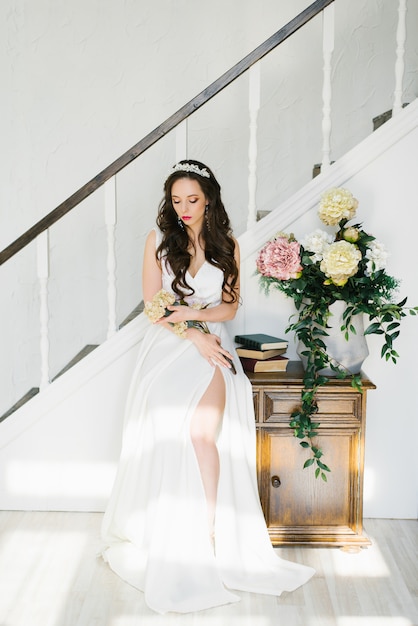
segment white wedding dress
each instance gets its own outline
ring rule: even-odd
[[[127,400],[121,455],[117,474],[102,526],[103,557],[120,577],[144,593],[147,605],[157,612],[192,612],[237,601],[239,597],[231,589],[279,596],[283,590],[291,591],[306,582],[315,573],[312,568],[282,560],[275,553],[271,544],[260,504],[256,476],[256,451],[254,413],[251,387],[237,356],[234,360],[237,375],[222,367],[226,389],[226,404],[219,438],[220,472],[215,525],[216,555],[209,537],[205,497],[199,468],[189,433],[190,422],[199,400],[210,383],[214,370],[191,341],[179,337],[167,329],[151,324],[142,341]],[[213,306],[220,303],[223,274],[206,261],[194,278],[188,273],[187,280],[195,291],[192,299]],[[235,355],[234,346],[223,323],[208,324],[211,332],[219,336],[224,347]],[[163,272],[163,288],[170,292],[172,276],[166,267]]]

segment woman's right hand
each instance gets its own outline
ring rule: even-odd
[[[204,333],[194,328],[189,328],[187,331],[187,338],[193,342],[203,357],[213,366],[219,365],[223,367],[231,368],[231,364],[233,357],[227,350],[222,347],[220,339],[217,335],[213,334]]]

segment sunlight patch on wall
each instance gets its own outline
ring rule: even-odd
[[[19,496],[48,497],[59,497],[63,500],[67,497],[94,498],[107,498],[109,494],[109,487],[113,482],[115,471],[115,464],[102,462],[103,463],[94,462],[90,463],[70,461],[29,461],[21,460],[12,462],[7,469],[5,480],[5,489],[9,494]]]

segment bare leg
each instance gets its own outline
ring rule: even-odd
[[[207,503],[208,522],[209,534],[213,537],[217,493],[219,474],[219,456],[216,444],[216,439],[220,427],[225,404],[225,385],[222,373],[216,366],[214,375],[210,384],[201,399],[192,418],[190,431],[193,444],[200,469]]]

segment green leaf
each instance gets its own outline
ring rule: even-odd
[[[331,471],[329,467],[325,464],[318,460],[317,461],[317,465],[323,470],[329,472]]]
[[[394,329],[399,327],[400,325],[400,323],[398,322],[393,322],[388,326],[387,331],[389,331],[394,330]]]
[[[380,330],[380,325],[377,323],[373,323],[364,331],[364,335],[375,334],[384,334],[384,332],[381,328]]]
[[[306,468],[312,465],[313,465],[314,461],[314,459],[312,458],[308,459],[307,459],[304,464],[303,468]]]

